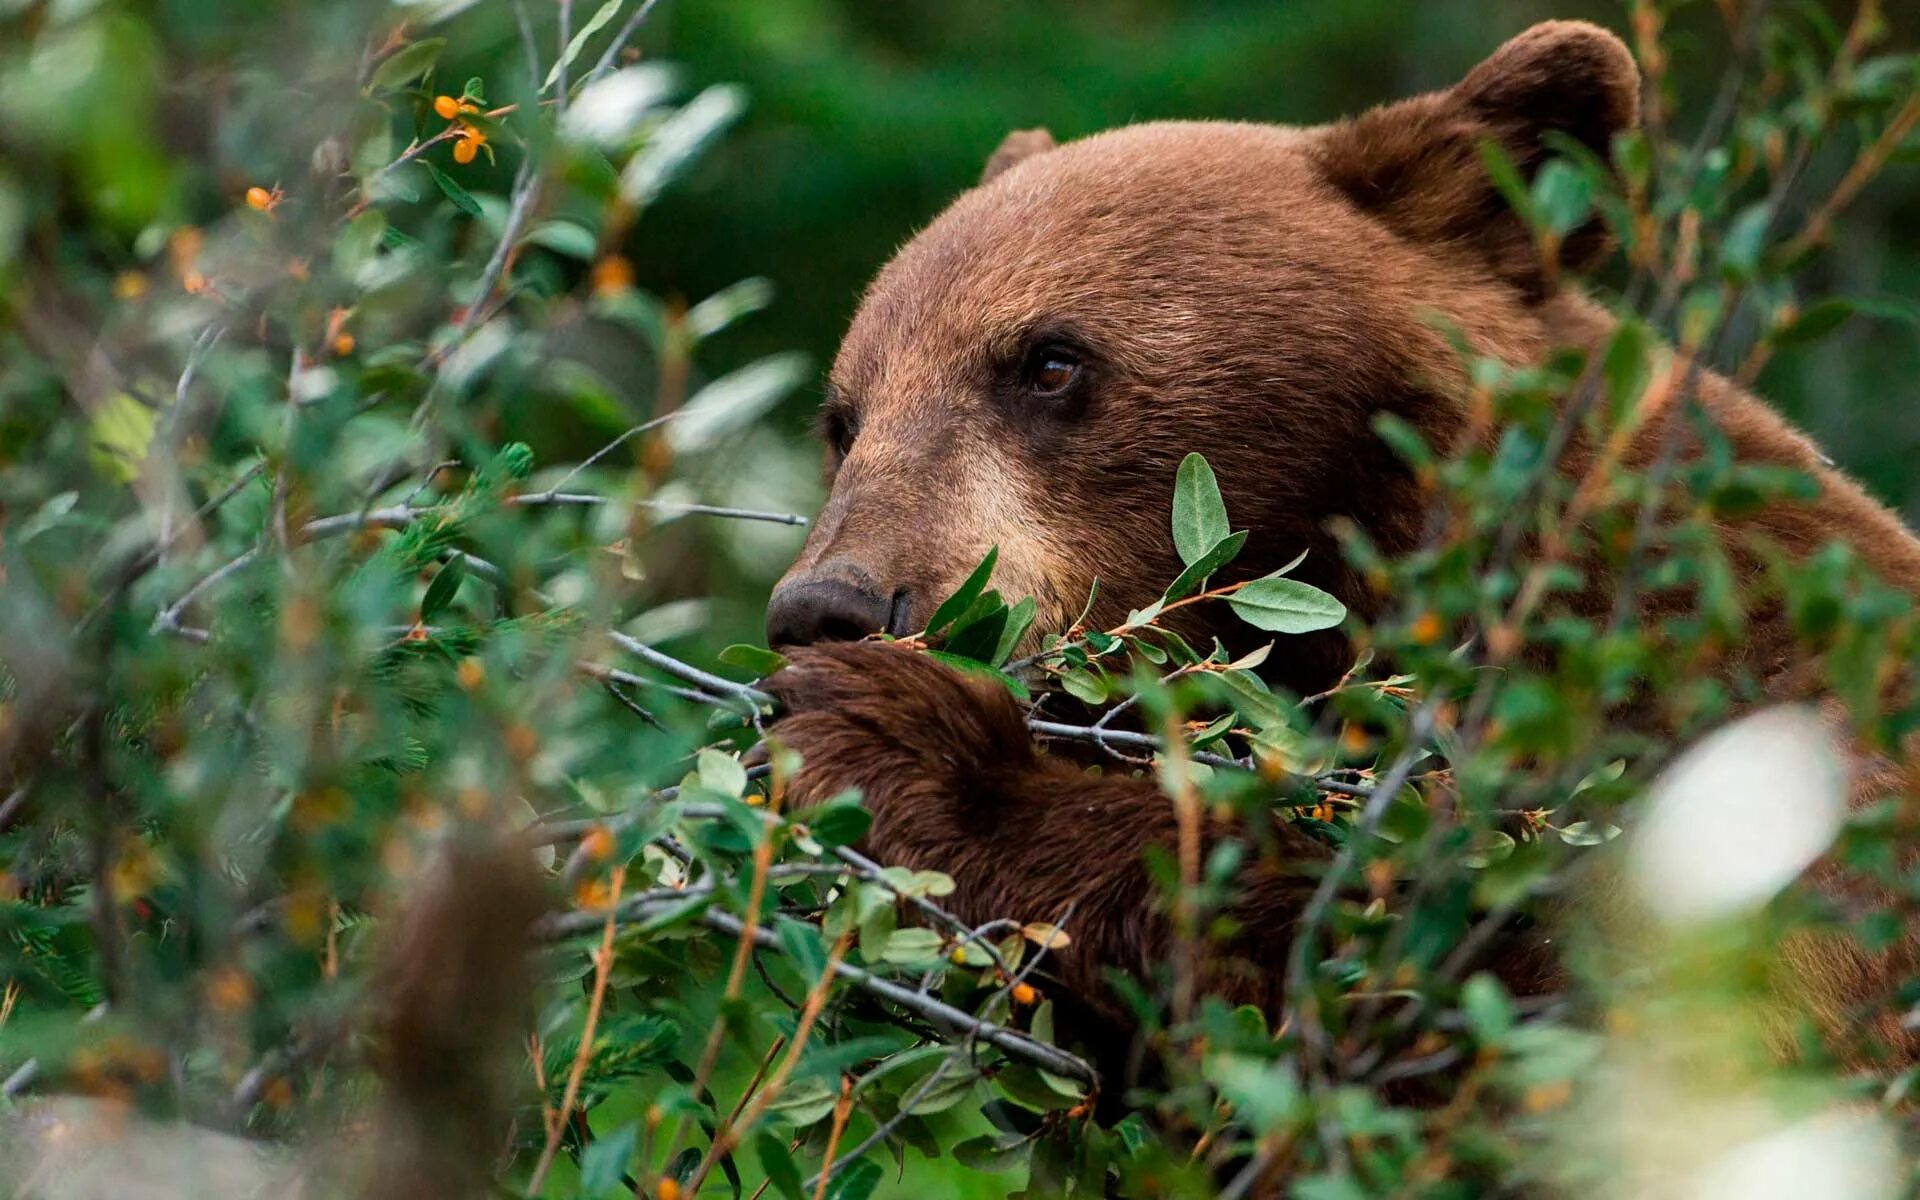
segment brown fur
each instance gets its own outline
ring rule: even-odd
[[[1267,572],[1307,549],[1300,574],[1368,616],[1382,603],[1340,558],[1328,524],[1351,519],[1390,555],[1414,547],[1426,505],[1412,476],[1371,431],[1376,414],[1396,413],[1441,447],[1456,443],[1464,425],[1458,356],[1425,318],[1438,313],[1478,352],[1522,364],[1557,346],[1604,347],[1615,322],[1601,307],[1562,285],[1488,180],[1476,144],[1494,138],[1524,172],[1543,161],[1550,132],[1599,150],[1637,118],[1638,74],[1619,39],[1589,24],[1541,25],[1505,45],[1455,87],[1318,129],[1221,123],[1148,123],[1063,145],[1022,133],[998,150],[983,179],[898,253],[869,288],[832,371],[826,426],[848,436],[828,452],[829,499],[783,587],[836,579],[905,605],[904,630],[917,629],[992,544],[1000,547],[996,586],[1038,601],[1037,630],[1063,628],[1099,578],[1091,625],[1106,628],[1155,598],[1180,569],[1167,529],[1174,468],[1187,451],[1204,451],[1217,471],[1234,525],[1252,531],[1234,577]],[[1151,781],[1093,777],[1034,752],[1006,695],[889,647],[865,645],[803,650],[773,686],[791,708],[778,733],[805,755],[802,790],[823,794],[858,785],[874,809],[873,847],[884,859],[952,871],[962,915],[1043,919],[1072,899],[1080,938],[1063,965],[1072,984],[1098,993],[1095,962],[1142,969],[1163,959],[1167,941],[1139,864],[1141,847],[1170,840],[1171,807]],[[1743,572],[1760,567],[1740,546],[1756,530],[1793,555],[1844,539],[1887,581],[1920,596],[1920,542],[1761,402],[1717,376],[1700,377],[1700,401],[1743,460],[1795,466],[1819,484],[1815,500],[1777,503],[1725,534]],[[1813,694],[1813,676],[1779,613],[1760,613],[1736,656],[1781,700]],[[1087,378],[1066,401],[1040,402],[1008,381],[1028,347],[1059,337],[1085,349]],[[1281,640],[1270,668],[1276,682],[1314,691],[1344,670],[1352,654],[1338,632]],[[1245,915],[1261,935],[1247,942],[1256,968],[1278,963],[1299,901],[1296,880],[1256,878]],[[1173,624],[1191,640],[1251,638],[1224,615],[1191,605]],[[1808,952],[1804,961],[1832,994],[1863,995],[1856,962]],[[1560,250],[1565,265],[1585,266],[1605,248],[1599,228],[1577,231]],[[1626,450],[1629,464],[1652,461],[1662,425],[1651,421]]]

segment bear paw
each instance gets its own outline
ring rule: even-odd
[[[818,803],[850,788],[857,788],[876,821],[868,845],[899,865],[912,865],[922,848],[951,848],[954,837],[979,835],[1037,761],[1019,706],[1004,688],[991,680],[970,677],[912,649],[878,641],[821,645],[791,651],[788,665],[761,685],[782,707],[770,738],[799,754],[802,766],[788,784],[787,801],[796,808]]]

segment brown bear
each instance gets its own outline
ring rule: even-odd
[[[775,734],[803,755],[798,800],[860,787],[874,816],[869,849],[883,861],[951,873],[959,916],[1043,918],[1073,904],[1075,939],[1056,964],[1066,986],[1102,1005],[1104,965],[1142,973],[1165,961],[1170,940],[1141,860],[1143,847],[1174,840],[1174,808],[1151,779],[1094,774],[1033,747],[1020,708],[1004,689],[866,636],[914,632],[993,545],[1000,591],[1036,599],[1039,630],[1065,628],[1098,578],[1092,627],[1107,628],[1154,599],[1181,568],[1167,525],[1175,467],[1189,450],[1206,454],[1248,542],[1235,571],[1263,574],[1307,551],[1300,573],[1366,617],[1383,603],[1343,559],[1328,526],[1350,520],[1389,555],[1413,549],[1428,505],[1410,469],[1373,433],[1375,416],[1391,412],[1446,448],[1465,428],[1459,356],[1426,316],[1438,312],[1478,353],[1527,364],[1554,347],[1602,348],[1617,325],[1607,311],[1562,282],[1488,178],[1479,144],[1491,138],[1524,173],[1546,161],[1554,133],[1606,155],[1613,137],[1637,123],[1639,75],[1624,44],[1595,25],[1559,21],[1535,27],[1501,47],[1455,86],[1322,127],[1176,122],[1137,125],[1058,146],[1042,131],[1014,134],[992,157],[981,180],[904,247],[868,288],[833,367],[822,414],[830,495],[798,558],[769,603],[769,643],[798,649],[769,686],[787,709]],[[1698,399],[1743,461],[1793,466],[1817,482],[1814,499],[1776,503],[1747,521],[1792,552],[1844,539],[1886,581],[1920,596],[1920,542],[1762,403],[1718,376],[1699,376]],[[1268,871],[1248,880],[1240,969],[1205,983],[1272,1008],[1304,888],[1299,876]],[[1340,676],[1353,654],[1338,630],[1283,640],[1267,669],[1274,681],[1308,694]],[[1741,660],[1780,699],[1809,692],[1784,615],[1755,617]],[[1194,645],[1237,636],[1230,617],[1195,604],[1172,622]],[[1566,239],[1560,262],[1578,270],[1607,249],[1598,224]],[[1282,824],[1283,852],[1325,858],[1317,840]],[[1625,459],[1651,462],[1650,422]]]

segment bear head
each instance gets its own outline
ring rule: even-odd
[[[1058,146],[1043,130],[1014,133],[990,159],[983,178],[898,252],[867,289],[831,371],[821,415],[830,496],[769,606],[768,641],[777,646],[915,632],[992,546],[999,548],[994,583],[1007,597],[1033,596],[1039,631],[1064,629],[1099,583],[1088,624],[1104,629],[1156,598],[1181,569],[1168,526],[1175,469],[1189,451],[1204,453],[1216,471],[1233,525],[1252,535],[1223,581],[1269,572],[1307,551],[1296,573],[1366,614],[1378,603],[1336,546],[1330,525],[1351,520],[1390,555],[1417,542],[1427,506],[1414,475],[1373,431],[1378,414],[1395,414],[1444,447],[1463,421],[1461,359],[1440,328],[1455,329],[1477,352],[1523,362],[1550,345],[1543,316],[1560,262],[1578,268],[1606,249],[1598,223],[1567,237],[1550,264],[1489,179],[1481,143],[1495,142],[1524,175],[1538,168],[1565,136],[1606,157],[1613,136],[1637,122],[1639,75],[1623,43],[1585,22],[1540,24],[1506,44],[1454,86],[1332,125],[1305,128],[1221,122],[1150,122]],[[1277,682],[1311,689],[1344,669],[1349,653],[1338,632],[1289,639],[1269,663]],[[1221,605],[1188,605],[1167,622],[1196,645],[1251,638]]]

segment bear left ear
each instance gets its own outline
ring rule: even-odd
[[[1552,155],[1548,134],[1568,135],[1607,160],[1613,137],[1638,123],[1640,75],[1629,51],[1617,36],[1595,25],[1577,20],[1539,23],[1501,46],[1453,88],[1382,107],[1323,131],[1318,152],[1329,181],[1401,234],[1421,242],[1477,245],[1500,273],[1530,291],[1544,290],[1546,278],[1530,235],[1490,181],[1479,150],[1481,141],[1495,141],[1527,179]],[[1597,220],[1566,238],[1560,259],[1576,269],[1591,265],[1609,249],[1605,230]]]
[[[1045,127],[1010,132],[992,154],[985,165],[979,182],[984,184],[1023,160],[1056,148],[1056,142]]]

